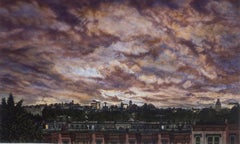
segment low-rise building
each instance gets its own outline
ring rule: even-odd
[[[175,124],[170,123],[150,122],[141,122],[137,121],[131,122],[119,122],[109,121],[105,122],[89,121],[83,122],[55,122],[47,123],[43,132],[44,132],[45,142],[62,143],[99,143],[103,144],[106,143],[117,143],[136,144],[140,143],[163,144],[239,144],[240,140],[240,129],[238,124],[232,124],[210,125],[192,125],[187,123]],[[181,127],[178,126],[181,125]]]
[[[193,144],[226,144],[226,131],[227,125],[225,124],[221,125],[194,125],[192,129],[192,140]]]
[[[228,124],[226,134],[227,144],[239,144],[240,142],[240,125],[238,124]]]
[[[240,129],[238,124],[224,124],[220,125],[194,125],[192,129],[192,144],[239,144],[240,140]]]
[[[64,142],[81,143],[117,143],[136,144],[140,143],[163,144],[169,144],[173,143],[182,144],[191,144],[191,137],[190,128],[187,130],[180,130],[177,128],[172,128],[171,130],[167,129],[163,129],[161,122],[116,122],[112,121],[106,122],[97,122],[93,121],[91,122],[58,122],[48,123],[44,130],[45,142],[61,142],[66,141]]]

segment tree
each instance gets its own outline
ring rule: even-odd
[[[238,106],[234,106],[230,111],[228,117],[228,122],[231,123],[235,123],[235,124],[239,123],[240,117],[240,107]]]
[[[12,93],[10,93],[8,98],[7,101],[7,105],[11,108],[15,107],[14,106],[14,99]]]
[[[22,106],[23,101],[21,100],[15,104],[14,102],[14,98],[12,94],[10,94],[7,100],[7,102],[5,98],[2,99],[2,105],[1,109],[2,117],[1,139],[0,140],[2,142],[41,142],[42,137],[41,129],[41,125],[35,121],[34,122],[34,117],[30,114],[26,112]]]
[[[198,123],[203,124],[222,124],[224,123],[224,119],[226,119],[218,113],[218,112],[211,108],[205,108],[201,110],[198,115]]]

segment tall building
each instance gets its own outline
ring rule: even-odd
[[[217,101],[215,105],[215,109],[216,111],[220,111],[221,109],[221,104],[220,99],[217,99]]]

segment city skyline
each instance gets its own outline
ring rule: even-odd
[[[10,92],[18,99],[24,99],[25,104],[45,104],[67,102],[73,100],[78,103],[88,103],[95,99],[112,104],[122,102],[127,103],[131,100],[137,104],[151,103],[158,107],[193,107],[200,106],[205,107],[216,102],[216,99],[220,99],[223,105],[233,102],[240,102],[240,79],[239,75],[240,69],[240,20],[239,16],[240,10],[240,3],[236,0],[221,0],[217,1],[199,0],[144,0],[140,2],[136,0],[115,0],[111,1],[105,0],[98,1],[94,0],[70,1],[63,0],[55,1],[40,0],[30,1],[14,1],[2,0],[0,4],[0,93],[1,97],[7,97]]]

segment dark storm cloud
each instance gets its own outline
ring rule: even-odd
[[[113,89],[111,88],[120,89],[126,89],[134,85],[136,86],[143,85],[143,83],[137,80],[135,76],[133,74],[129,74],[125,72],[121,69],[119,67],[115,67],[113,72],[105,78],[105,83],[107,87],[107,89]]]
[[[165,6],[171,9],[175,9],[179,8],[179,5],[178,4],[173,1],[175,0],[144,0],[140,1],[136,0],[130,0],[130,3],[134,6],[138,8],[140,10],[147,7],[160,6]]]
[[[208,4],[209,0],[192,0],[192,2],[190,4],[195,10],[201,13],[207,13],[207,9],[204,7]]]
[[[80,22],[78,18],[70,13],[68,11],[68,7],[60,3],[56,3],[52,1],[44,1],[47,2],[48,6],[56,13],[58,21],[59,20],[65,22],[71,25],[75,25],[79,23]]]
[[[187,46],[191,51],[193,53],[191,54],[198,55],[198,53],[196,49],[195,44],[191,41],[186,40],[182,39],[181,41],[180,39],[180,43]]]
[[[182,99],[189,106],[196,101],[201,105],[207,105],[207,100],[212,100],[217,97],[221,97],[225,101],[231,98],[239,99],[239,76],[240,64],[239,53],[239,8],[236,1],[222,0],[218,1],[200,0],[145,0],[141,1],[133,0],[75,0],[71,1],[65,0],[50,1],[46,0],[25,1],[15,1],[1,0],[0,6],[0,89],[3,94],[12,92],[22,98],[26,99],[27,103],[45,103],[68,101],[72,99],[81,102],[87,102],[94,98],[110,102],[126,101],[133,99],[138,104],[146,102],[161,106],[183,106]]]
[[[240,57],[238,56],[234,56],[236,57],[228,58],[224,58],[220,59],[220,61],[219,66],[220,64],[227,73],[228,71],[228,74],[231,74],[232,72],[237,74],[236,72],[240,71]]]
[[[1,57],[5,58],[4,62],[6,62],[5,65],[6,66],[10,66],[9,68],[13,69],[13,70],[25,73],[29,72],[30,73],[38,73],[45,72],[45,70],[48,71],[48,70],[52,65],[51,61],[48,60],[44,58],[41,54],[42,53],[36,53],[37,50],[34,48],[28,48],[24,47],[26,48],[21,48],[17,50],[10,50],[10,48],[6,49],[2,49],[0,50],[1,54],[0,53]]]
[[[7,74],[6,74],[2,76],[1,79],[1,83],[3,86],[12,85],[13,86],[17,86],[18,84],[17,85],[18,78],[14,76]]]
[[[239,38],[240,40],[240,35],[239,33],[235,34],[229,33],[230,34],[226,34],[222,36],[220,42],[221,44],[224,48],[233,50],[240,45]],[[239,53],[239,51],[237,48],[236,51],[237,49]]]

